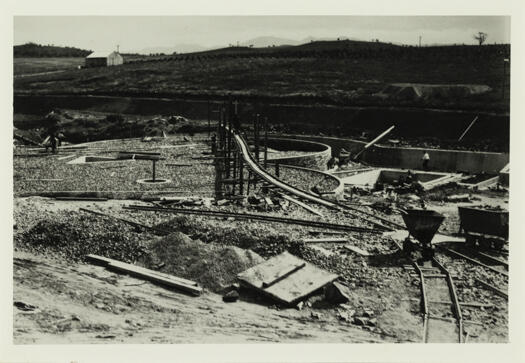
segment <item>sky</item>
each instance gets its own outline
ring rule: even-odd
[[[153,47],[169,47],[185,44],[195,44],[206,47],[226,46],[261,36],[271,36],[296,40],[301,40],[308,37],[321,38],[347,37],[352,39],[365,40],[379,39],[379,41],[416,45],[421,35],[423,45],[440,44],[476,44],[472,34],[482,31],[488,34],[487,43],[510,43],[510,17],[506,16],[169,16],[163,17],[157,16],[14,16],[14,45],[32,42],[65,46],[71,46],[94,50],[113,50],[118,43],[121,52],[131,52]]]

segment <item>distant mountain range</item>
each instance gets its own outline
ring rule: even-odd
[[[134,49],[122,53],[133,54],[142,54],[146,55],[153,54],[163,54],[170,55],[174,53],[191,53],[211,50],[225,48],[229,46],[236,46],[260,48],[274,47],[295,46],[316,41],[321,41],[341,39],[350,39],[346,37],[334,38],[318,38],[310,36],[300,40],[289,39],[272,36],[261,36],[241,42],[237,42],[213,46],[205,46],[198,44],[186,43],[170,46],[163,46],[149,47],[138,50]],[[64,56],[71,57],[84,57],[92,51],[70,47],[50,46],[45,46],[33,43],[14,46],[14,57],[57,57]]]
[[[174,52],[181,53],[189,53],[203,51],[213,49],[196,44],[179,44],[181,45],[169,46],[149,47],[137,51],[133,51],[129,53],[152,54],[162,53],[167,54],[173,54]]]
[[[262,48],[276,46],[293,46],[311,42],[311,41],[330,40],[335,40],[338,38],[318,38],[310,36],[301,40],[296,40],[283,38],[272,36],[262,36],[254,38],[242,42],[238,42],[213,46],[205,46],[197,44],[182,44],[171,46],[150,47],[139,50],[130,51],[129,53],[152,54],[162,53],[167,54],[173,54],[173,52],[182,53],[190,53],[216,49],[224,48],[230,45],[247,47],[251,46],[255,48]],[[342,37],[339,39],[350,39],[347,37]]]

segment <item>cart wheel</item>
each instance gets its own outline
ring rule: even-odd
[[[476,243],[476,237],[468,234],[466,234],[465,239],[465,243],[467,247],[475,247]]]
[[[413,252],[414,248],[413,244],[409,238],[406,238],[403,242],[403,247],[402,245],[403,251],[404,253],[409,254]]]
[[[494,248],[497,250],[502,250],[504,246],[505,242],[506,241],[498,240],[494,240]]]
[[[484,237],[480,237],[479,239],[479,243],[482,248],[486,249],[490,249],[492,244],[492,242],[491,240]]]
[[[428,261],[432,259],[434,256],[434,250],[430,247],[424,247],[422,253],[422,257],[424,261]]]

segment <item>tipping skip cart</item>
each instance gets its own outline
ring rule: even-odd
[[[479,207],[458,207],[460,222],[460,232],[464,230],[466,244],[473,247],[478,243],[480,247],[487,248],[493,248],[501,250],[508,240],[509,226],[509,213],[505,210],[496,210],[486,209]]]

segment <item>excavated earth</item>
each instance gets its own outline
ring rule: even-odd
[[[126,210],[121,207],[128,204],[153,205],[148,202],[133,200],[83,201],[63,201],[35,195],[41,193],[66,190],[154,192],[151,188],[136,184],[135,180],[147,174],[147,164],[121,162],[114,165],[95,163],[83,172],[82,166],[67,164],[67,154],[45,155],[17,147],[14,159],[15,184],[13,281],[14,285],[14,340],[16,344],[47,343],[134,343],[305,342],[421,342],[423,326],[419,303],[420,296],[419,279],[403,267],[411,263],[387,235],[360,232],[344,232],[336,237],[345,237],[348,243],[304,243],[304,238],[335,237],[313,228],[276,223]],[[249,291],[242,290],[239,302],[224,303],[221,296],[235,279],[237,273],[285,250],[337,275],[350,300],[345,304],[328,303],[321,292],[308,298],[301,309],[282,307]],[[188,141],[178,138],[145,144],[137,140],[99,142],[72,153],[76,156],[127,148],[159,151],[173,163],[192,163],[191,167],[160,167],[159,174],[174,181],[162,187],[163,195],[212,197],[214,168],[194,158],[210,148],[201,137]],[[454,273],[460,301],[482,303],[490,307],[465,309],[470,342],[508,342],[508,301],[477,285],[473,277],[496,284],[505,284],[501,278],[482,268],[438,252],[437,257]],[[371,228],[375,226],[363,218],[314,206],[325,217],[319,217],[270,193],[278,207],[269,207],[262,201],[256,204],[241,201],[215,205],[211,199],[184,206],[191,208],[266,214]],[[193,297],[84,262],[83,255],[94,253],[198,281],[205,291],[200,297]],[[445,213],[452,222],[443,226],[443,233],[457,228],[456,204],[430,201],[427,206]],[[81,211],[81,207],[163,229],[162,233],[130,225],[110,217],[102,217]],[[482,194],[483,202],[503,205],[509,196]],[[365,206],[355,207],[400,223],[399,214],[389,215]],[[312,181],[298,175],[294,185],[307,189]],[[364,311],[371,322],[361,326],[351,316],[362,316]],[[371,254],[364,256],[346,249],[348,244]],[[193,149],[177,145],[193,144]],[[253,194],[260,196],[260,188]]]

